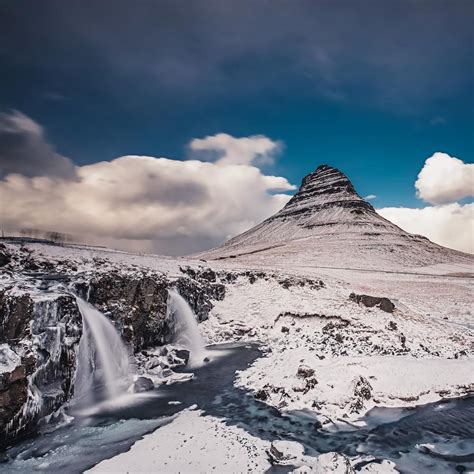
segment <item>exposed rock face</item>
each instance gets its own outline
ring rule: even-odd
[[[199,321],[203,321],[207,319],[210,311],[213,307],[212,300],[222,300],[225,296],[225,287],[223,284],[216,282],[217,278],[216,273],[209,269],[205,269],[201,271],[191,270],[187,273],[191,275],[180,278],[176,281],[174,285],[180,294],[188,303],[198,317]]]
[[[82,328],[82,321],[73,297],[66,295],[35,301],[28,295],[16,295],[6,291],[0,296],[2,324],[4,329],[1,333],[3,342],[7,342],[21,360],[14,370],[2,374],[0,384],[0,426],[3,432],[0,438],[0,445],[4,445],[17,437],[27,434],[35,429],[39,419],[57,410],[72,394],[75,369],[76,345],[79,341]]]
[[[21,278],[21,286],[4,284],[0,294],[0,348],[15,356],[17,363],[6,365],[0,358],[0,447],[36,430],[41,419],[57,410],[73,395],[77,348],[82,332],[82,319],[74,297],[68,293],[67,285],[109,317],[135,352],[170,342],[173,336],[173,324],[167,313],[168,288],[175,286],[203,321],[213,306],[212,300],[221,299],[225,296],[224,286],[217,282],[216,274],[212,270],[196,271],[190,276],[172,279],[159,272],[134,268],[113,269],[105,260],[94,260],[95,271],[80,274],[74,261],[50,262],[42,259],[28,249],[20,248],[14,259],[5,266],[12,267],[14,278]],[[189,358],[189,353],[180,354],[183,359]],[[147,388],[143,380],[139,390]]]
[[[342,219],[359,223],[363,222],[363,215],[367,219],[377,216],[373,207],[358,195],[349,179],[340,171],[327,165],[320,165],[315,172],[311,173],[304,178],[300,188],[283,209],[269,219],[268,223],[275,220],[285,221],[289,219],[296,219],[302,227],[309,228],[316,226],[329,226],[341,223]],[[319,215],[325,215],[329,216],[329,212],[320,213],[328,210],[332,216],[331,220],[315,219]],[[312,218],[308,222],[307,218]]]
[[[33,315],[33,301],[29,294],[18,295],[13,295],[6,291],[0,292],[0,343],[7,342],[14,342],[23,338],[27,333],[29,323],[32,319]]]
[[[445,262],[472,262],[473,256],[438,246],[422,236],[409,234],[377,214],[372,205],[359,196],[351,182],[344,173],[328,165],[322,165],[304,178],[299,190],[280,211],[251,229],[231,239],[221,246],[195,255],[203,259],[225,259],[236,258],[244,262],[267,261],[284,265],[300,260],[302,264],[318,264],[326,266],[393,269],[393,265],[421,265]]]
[[[129,275],[117,273],[108,273],[95,276],[88,282],[88,301],[117,323],[124,337],[136,351],[155,345],[163,344],[170,335],[171,330],[166,317],[169,280],[159,274],[137,274]]]
[[[377,297],[366,295],[360,295],[351,293],[349,298],[357,303],[362,304],[367,307],[377,307],[386,312],[391,313],[395,310],[395,306],[389,298],[383,297]]]

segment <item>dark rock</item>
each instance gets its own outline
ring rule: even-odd
[[[21,358],[21,364],[8,374],[2,374],[0,385],[0,445],[4,446],[13,440],[30,434],[35,431],[38,421],[43,417],[52,413],[61,407],[63,403],[71,397],[73,392],[72,383],[75,371],[76,346],[80,338],[82,320],[73,297],[66,295],[34,303],[28,295],[21,296],[5,292],[2,296],[2,305],[0,313],[6,331],[2,331],[2,337],[8,344],[13,345],[21,338],[34,339],[35,343]],[[7,319],[12,315],[12,320]]]
[[[464,350],[462,350],[458,352],[454,355],[455,360],[456,359],[463,358],[467,358],[467,352]]]
[[[296,276],[287,277],[281,276],[276,278],[278,282],[284,289],[288,289],[295,286],[303,287],[307,286],[311,289],[318,290],[325,286],[323,280],[316,280],[308,278],[294,277]]]
[[[305,394],[316,386],[318,383],[317,379],[315,377],[311,377],[311,378],[306,379],[306,384],[305,389],[303,393]]]
[[[356,398],[350,408],[351,412],[359,412],[363,409],[364,405],[364,401],[369,400],[372,396],[372,387],[368,381],[364,377],[360,376],[355,382],[354,387],[354,394]]]
[[[145,348],[162,344],[168,341],[171,336],[171,328],[167,318],[168,280],[161,275],[139,274],[131,276],[113,272],[109,272],[91,279],[89,289],[89,302],[97,307],[117,322],[122,331],[124,338],[131,343],[135,351]]]
[[[390,321],[388,325],[388,329],[392,331],[396,331],[398,328],[397,323],[393,321]]]
[[[327,333],[334,333],[335,329],[336,330],[342,329],[346,327],[351,323],[347,320],[343,319],[339,317],[331,317],[332,320],[322,328],[322,332]]]
[[[313,376],[315,372],[314,369],[313,369],[306,365],[300,365],[297,370],[297,377],[304,378],[308,378]]]
[[[205,280],[200,281],[189,277],[181,277],[176,281],[175,286],[180,294],[188,303],[198,317],[199,321],[203,321],[207,319],[210,311],[213,307],[212,300],[222,300],[225,296],[225,285],[218,283],[210,283]]]
[[[195,269],[189,266],[184,267],[179,267],[180,271],[188,276],[193,279],[206,281],[210,283],[215,283],[217,280],[217,275],[215,271],[210,268],[203,268]]]
[[[281,331],[283,333],[289,333],[290,331],[290,329],[286,326],[282,326]]]
[[[190,351],[185,349],[177,349],[175,352],[175,353],[178,358],[183,360],[185,364],[187,364],[189,360],[190,355]]]
[[[28,332],[30,323],[33,318],[33,301],[29,294],[19,295],[13,295],[6,291],[2,291],[0,295],[0,343],[7,342],[11,343],[19,340],[26,336]]]
[[[3,247],[3,248],[0,249],[0,267],[6,266],[6,265],[10,263],[11,259],[11,256],[6,249],[6,248],[2,243]]]
[[[152,390],[154,388],[154,384],[152,380],[146,377],[141,376],[135,381],[133,385],[133,389],[134,393],[139,393]]]
[[[257,391],[254,397],[256,399],[261,401],[265,401],[268,400],[269,396],[268,392],[265,390],[261,389]]]
[[[377,297],[366,295],[358,295],[352,292],[348,298],[352,300],[359,304],[362,304],[367,307],[377,307],[386,312],[392,313],[395,309],[395,305],[386,297]]]

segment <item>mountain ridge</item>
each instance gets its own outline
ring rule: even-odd
[[[282,260],[302,257],[312,263],[325,264],[341,259],[343,263],[362,264],[367,267],[374,267],[370,263],[371,257],[390,265],[399,264],[405,266],[455,262],[474,261],[474,256],[441,246],[420,235],[410,234],[378,214],[371,204],[364,200],[357,192],[349,178],[342,171],[323,163],[313,172],[304,177],[299,189],[282,209],[259,224],[229,240],[220,246],[195,255],[196,258],[219,260],[230,258],[238,258],[247,260],[257,255],[259,260]]]

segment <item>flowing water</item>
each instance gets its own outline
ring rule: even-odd
[[[379,459],[387,458],[393,460],[404,473],[434,473],[467,472],[474,469],[474,397],[427,405],[414,409],[378,409],[367,415],[365,428],[329,432],[318,427],[316,421],[309,413],[299,412],[284,414],[254,399],[252,395],[233,386],[235,371],[246,369],[261,353],[257,345],[221,345],[208,348],[211,361],[193,370],[195,377],[189,382],[160,387],[140,399],[138,403],[124,406],[112,406],[85,419],[76,418],[68,425],[25,441],[7,451],[6,463],[0,464],[0,472],[16,473],[45,472],[52,473],[79,473],[103,460],[125,451],[139,438],[169,422],[171,416],[195,403],[206,414],[220,418],[227,424],[240,426],[254,436],[265,440],[286,439],[303,443],[308,454],[331,451],[338,451],[348,455],[369,454]],[[437,446],[438,450],[423,447],[423,445]]]
[[[172,317],[175,322],[176,343],[183,346],[190,351],[190,362],[193,366],[203,362],[207,355],[205,345],[199,329],[197,318],[189,305],[177,290],[170,289],[168,299],[168,317]]]
[[[76,296],[77,304],[83,319],[83,333],[79,344],[77,366],[74,390],[74,405],[79,408],[86,407],[98,402],[110,401],[126,393],[133,380],[133,366],[130,362],[130,354],[122,339],[120,334],[111,321],[89,303]]]

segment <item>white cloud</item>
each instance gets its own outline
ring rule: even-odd
[[[387,219],[409,232],[424,235],[434,242],[447,247],[470,253],[474,253],[474,204],[468,204],[462,205],[458,203],[453,203],[439,206],[428,206],[421,209],[417,209],[398,207],[389,207],[377,210],[377,212]]]
[[[452,157],[445,153],[437,152],[427,159],[422,169],[419,174],[415,185],[418,197],[433,204],[443,204],[456,201],[474,195],[474,164],[467,164],[457,158]]]
[[[227,134],[222,133],[211,136],[208,136],[202,139],[196,139],[192,140],[189,146],[193,152],[203,152],[202,157],[221,165],[234,165],[269,164],[273,163],[275,157],[281,150],[281,143],[274,141],[263,135],[256,135],[247,137],[237,138]]]
[[[373,200],[377,198],[377,196],[372,194],[368,195],[363,198],[366,200]]]
[[[264,174],[257,168],[248,164],[235,164],[236,143],[244,144],[242,149],[247,153],[244,161],[251,163],[260,155],[265,156],[275,148],[268,145],[272,141],[264,137],[249,137],[247,141],[227,136],[223,145],[218,136],[203,140],[217,138],[216,146],[226,146],[223,157],[214,163],[194,160],[182,161],[144,156],[124,156],[111,161],[76,167],[78,180],[46,177],[29,177],[18,174],[9,174],[0,184],[0,195],[9,205],[0,207],[0,222],[7,227],[26,227],[99,237],[99,242],[110,242],[123,248],[175,254],[192,252],[213,246],[253,226],[280,209],[291,197],[277,192],[295,189],[286,178]],[[251,153],[251,144],[256,145]]]

